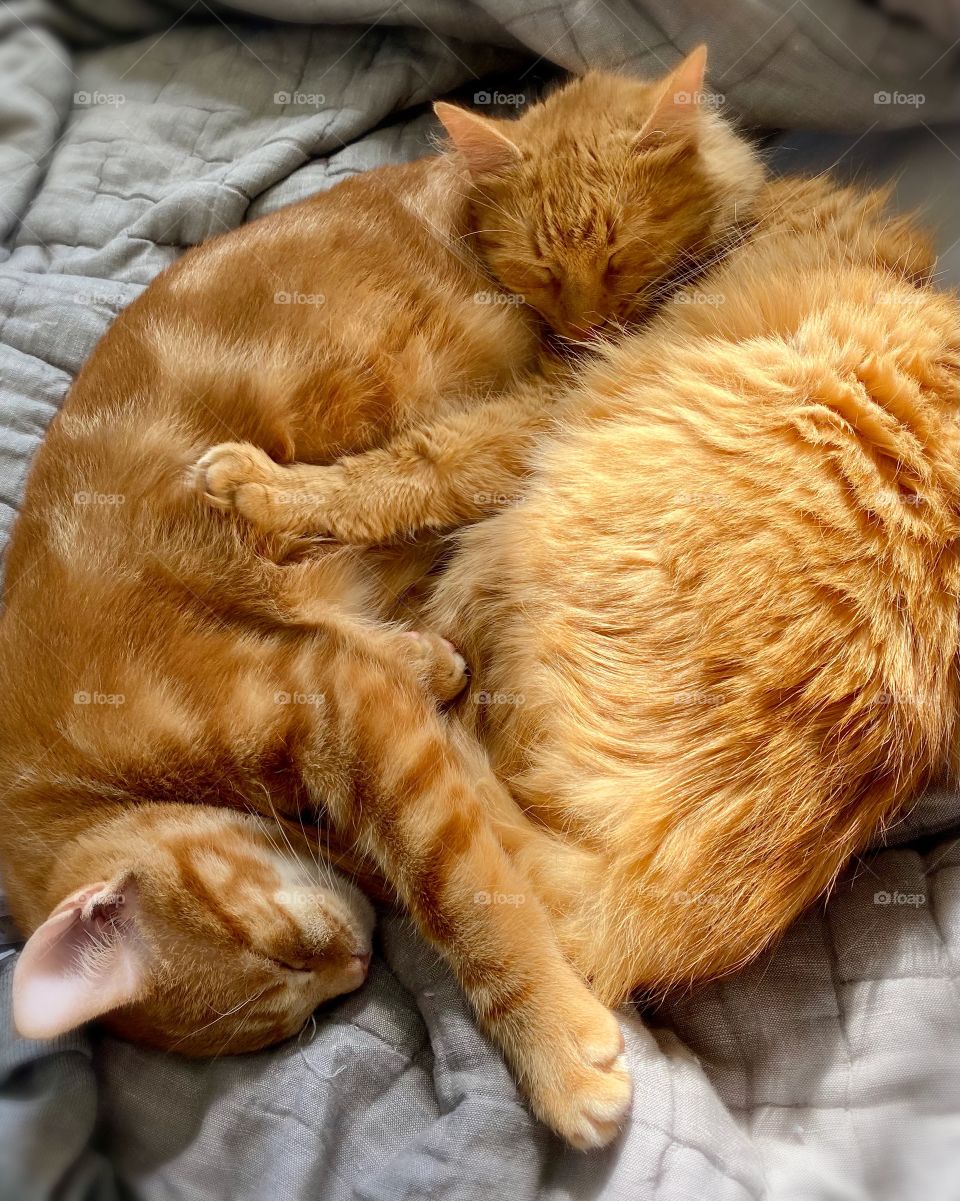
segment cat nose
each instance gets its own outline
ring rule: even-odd
[[[365,981],[367,977],[371,960],[371,954],[368,950],[367,952],[353,953],[348,965],[348,969],[355,978],[355,982],[354,987],[357,987]]]

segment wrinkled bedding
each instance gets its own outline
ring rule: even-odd
[[[7,1012],[17,933],[0,918],[0,1201],[129,1197],[220,1201],[469,1198],[701,1201],[956,1201],[960,1187],[960,795],[934,790],[772,954],[739,975],[650,1014],[622,1016],[637,1093],[630,1124],[615,1147],[589,1156],[567,1151],[528,1116],[498,1055],[478,1033],[450,976],[401,917],[385,918],[369,984],[327,1011],[293,1043],[258,1055],[196,1063],[84,1033],[41,1044],[15,1039]],[[0,522],[5,545],[32,457],[72,378],[116,313],[187,246],[370,167],[427,153],[436,131],[427,102],[450,92],[469,102],[532,94],[554,70],[594,64],[655,73],[706,36],[711,45],[711,77],[729,108],[757,127],[784,130],[769,147],[776,169],[835,169],[863,177],[901,174],[896,203],[925,205],[939,220],[944,282],[960,283],[960,131],[960,77],[950,42],[960,34],[957,9],[938,9],[930,30],[851,0],[730,0],[706,26],[703,5],[687,0],[408,0],[237,0],[232,9],[204,1],[6,0],[0,7]]]

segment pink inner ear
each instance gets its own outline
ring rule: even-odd
[[[14,973],[13,996],[14,1023],[19,1034],[28,1038],[53,1038],[136,998],[145,984],[144,951],[137,929],[136,918],[138,894],[131,876],[110,883],[102,882],[79,891],[61,903],[29,939],[19,957]]]
[[[520,154],[519,148],[492,122],[483,117],[445,102],[436,102],[434,110],[454,145],[465,160],[470,171],[475,174],[494,173],[507,169],[519,160]]]

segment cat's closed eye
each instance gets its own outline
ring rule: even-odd
[[[537,264],[523,264],[523,270],[531,286],[537,286],[552,289],[556,294],[561,286],[561,281],[558,275],[552,267],[544,263],[543,265]]]
[[[308,973],[312,970],[306,961],[300,962],[288,962],[284,960],[268,956],[266,961],[285,972],[304,973]]]
[[[603,283],[608,288],[631,280],[638,276],[643,269],[642,247],[635,239],[630,242],[614,248],[608,258],[603,273]]]

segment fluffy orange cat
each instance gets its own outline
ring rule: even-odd
[[[719,119],[690,104],[704,60],[698,51],[683,66],[685,85],[640,138],[647,151],[615,172],[604,122],[595,122],[599,147],[576,126],[588,90],[617,86],[601,76],[573,85],[517,127],[460,117],[448,123],[474,174],[470,202],[484,259],[560,332],[585,334],[663,306],[644,332],[613,342],[571,388],[555,387],[547,418],[565,431],[539,444],[534,481],[522,505],[467,531],[426,619],[457,640],[476,669],[475,691],[462,710],[523,809],[497,796],[500,838],[537,887],[558,922],[563,946],[603,999],[616,1003],[638,987],[656,992],[729,971],[767,947],[931,777],[948,769],[957,731],[958,306],[929,288],[930,245],[909,220],[884,217],[884,196],[837,188],[825,180],[770,182]],[[337,508],[365,507],[383,478],[359,461]],[[620,294],[617,254],[604,249],[611,234],[648,255]],[[528,150],[534,135],[565,151],[576,173]],[[301,533],[333,528],[321,502]]]
[[[490,511],[522,470],[543,401],[529,383],[502,401],[496,394],[533,366],[538,348],[534,316],[491,279],[463,238],[508,204],[509,180],[524,190],[539,156],[545,173],[586,171],[583,191],[604,196],[601,166],[621,189],[623,221],[591,244],[603,292],[558,288],[564,322],[579,329],[598,303],[618,305],[672,266],[679,271],[735,218],[718,182],[708,223],[670,207],[655,217],[673,256],[653,255],[629,224],[645,220],[651,201],[630,208],[632,192],[688,175],[700,192],[714,154],[753,163],[717,121],[700,147],[688,94],[702,77],[702,53],[657,86],[594,75],[513,123],[507,156],[492,164],[475,138],[505,140],[492,124],[444,111],[458,153],[369,174],[187,253],[115,321],[74,384],[36,459],[9,551],[0,639],[0,783],[9,813],[1,866],[15,917],[30,938],[16,966],[14,1008],[21,1033],[47,1037],[98,1016],[122,1034],[192,1054],[251,1050],[295,1033],[318,1002],[361,983],[369,956],[370,908],[344,880],[319,881],[305,842],[272,819],[326,817],[350,846],[367,857],[459,976],[482,1026],[502,1048],[538,1116],[578,1147],[612,1138],[630,1100],[618,1025],[565,960],[548,917],[494,835],[487,812],[511,804],[501,785],[436,708],[465,685],[464,662],[444,640],[382,619],[408,568],[402,560],[309,541],[315,533],[364,540],[455,524]],[[374,477],[356,513],[338,510],[333,484]],[[487,892],[527,895],[523,909],[475,903]],[[543,120],[551,105],[563,111],[557,125]]]
[[[500,836],[554,914],[564,948],[604,1000],[615,1005],[638,987],[656,994],[734,969],[766,947],[933,777],[957,769],[960,566],[960,305],[928,286],[932,260],[926,239],[906,219],[883,216],[884,198],[816,180],[769,183],[757,201],[753,233],[660,310],[643,332],[611,343],[558,403],[562,431],[542,443],[523,503],[459,534],[459,551],[438,587],[425,619],[456,640],[475,670],[475,690],[461,710],[521,807],[503,807]]]

